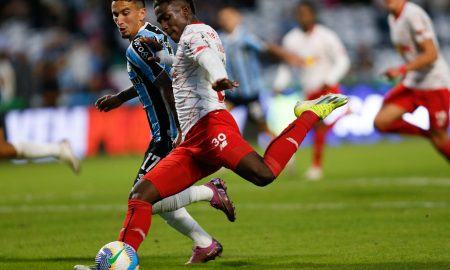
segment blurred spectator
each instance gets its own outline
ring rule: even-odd
[[[15,83],[15,73],[13,67],[9,58],[5,52],[0,52],[0,103],[6,103],[10,102],[14,99],[16,90]]]
[[[3,90],[3,96],[12,94],[15,100],[21,100],[22,106],[90,105],[104,88],[110,88],[111,81],[115,81],[122,76],[117,74],[115,65],[126,65],[121,56],[125,47],[123,41],[117,34],[110,18],[110,1],[94,0],[1,0],[0,5],[0,54],[5,55],[15,74],[20,74],[12,83],[14,90]],[[384,0],[361,1],[353,0],[321,0],[316,2],[323,10],[322,22],[340,35],[348,49],[355,67],[352,72],[352,83],[371,81],[386,62],[392,62],[389,56],[394,54],[389,42],[389,34],[386,22],[386,12],[381,8],[384,4]],[[279,42],[284,34],[296,25],[292,11],[298,0],[214,0],[204,1],[196,0],[199,18],[212,26],[218,26],[216,20],[219,9],[225,5],[234,5],[241,9],[243,16],[242,20],[245,27],[256,35],[270,41]],[[450,2],[446,0],[415,0],[429,11],[435,23],[436,31],[441,42],[443,54],[450,58]],[[274,68],[272,62],[263,64],[263,73]],[[147,1],[150,16],[154,21],[151,1]],[[272,77],[268,76],[265,83],[269,85]]]

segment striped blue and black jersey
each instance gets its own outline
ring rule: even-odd
[[[146,112],[151,129],[152,139],[156,141],[163,139],[175,139],[177,132],[174,116],[171,112],[170,108],[163,95],[156,87],[154,83],[157,77],[163,72],[170,74],[171,67],[153,61],[148,61],[148,58],[157,54],[149,46],[139,41],[139,37],[148,37],[157,39],[163,45],[164,49],[168,54],[173,55],[173,50],[167,36],[157,27],[147,22],[139,31],[130,44],[126,52],[127,60],[127,68],[129,76],[139,96],[139,98]]]
[[[227,72],[230,79],[238,81],[240,85],[238,88],[227,92],[227,96],[239,97],[240,98],[245,99],[257,97],[263,89],[263,85],[260,70],[260,63],[259,54],[264,50],[264,46],[263,42],[240,27],[231,34],[222,34],[220,35],[227,57]]]

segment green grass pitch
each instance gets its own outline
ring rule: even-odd
[[[141,269],[274,269],[333,269],[338,270],[361,269],[379,270],[450,269],[450,166],[425,140],[408,140],[400,143],[385,143],[362,146],[344,146],[327,149],[326,178],[319,182],[307,182],[301,177],[309,162],[311,153],[309,147],[298,152],[294,168],[286,171],[271,185],[265,188],[255,187],[230,172],[223,172],[220,176],[227,181],[230,195],[235,203],[238,215],[235,223],[228,222],[223,214],[202,202],[187,208],[204,228],[224,245],[223,257],[204,265],[184,266],[191,252],[191,242],[163,223],[161,217],[155,216],[149,236],[140,248]],[[121,227],[126,209],[127,194],[141,160],[139,156],[127,157],[102,157],[83,161],[83,170],[80,176],[74,176],[66,166],[53,163],[16,166],[6,162],[0,163],[0,270],[54,270],[72,269],[74,264],[91,264],[96,253],[103,244],[115,240]]]

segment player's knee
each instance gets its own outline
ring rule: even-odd
[[[255,170],[254,174],[254,178],[255,180],[253,183],[256,185],[261,187],[266,186],[273,182],[275,179],[275,177],[269,168],[262,168],[258,170]]]
[[[160,200],[161,198],[156,188],[150,181],[144,180],[139,180],[133,188],[131,192],[130,191],[129,199],[136,200],[141,200],[153,204]]]
[[[431,130],[430,133],[431,136],[430,137],[432,141],[433,144],[438,148],[445,146],[448,142],[449,141],[449,137],[446,129],[439,129],[437,130]]]
[[[375,129],[376,129],[380,132],[384,133],[388,131],[388,122],[384,119],[381,117],[376,117],[374,121],[374,125]]]

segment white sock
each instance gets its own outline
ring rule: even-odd
[[[58,158],[61,152],[60,144],[35,144],[28,142],[22,142],[18,143],[12,143],[17,152],[17,158],[21,158],[34,159],[40,158],[53,157]]]
[[[212,238],[190,215],[185,208],[181,208],[172,212],[160,213],[160,215],[166,222],[169,225],[179,232],[185,235],[193,240],[196,246],[198,246],[202,248],[206,248],[212,244]]]
[[[200,186],[192,186],[179,193],[169,197],[165,198],[158,202],[153,205],[152,209],[153,214],[158,214],[177,210],[190,204],[201,201],[208,201],[208,202],[212,199],[213,195],[213,191],[207,186],[202,185]]]

